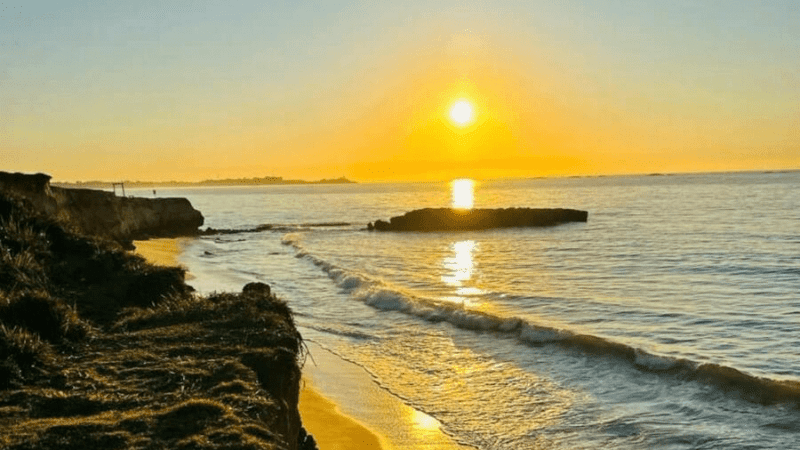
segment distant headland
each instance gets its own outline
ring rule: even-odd
[[[114,182],[104,181],[52,182],[53,186],[72,188],[106,188],[114,184],[124,184],[127,188],[180,187],[236,186],[267,185],[305,185],[328,184],[352,184],[357,183],[344,177],[329,179],[322,179],[314,181],[284,179],[283,177],[271,176],[264,177],[242,178],[211,179],[196,182],[182,181],[131,181],[127,180]]]

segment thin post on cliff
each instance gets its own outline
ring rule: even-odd
[[[122,194],[122,197],[126,197],[125,191],[124,188],[124,184],[123,182],[119,182],[117,183],[112,183],[112,186],[114,194],[116,195],[116,187],[119,186],[120,186]]]

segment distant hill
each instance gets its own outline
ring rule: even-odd
[[[292,185],[315,184],[352,184],[356,182],[343,177],[332,179],[323,179],[315,181],[297,180],[290,180],[279,177],[269,176],[267,177],[257,177],[249,178],[204,180],[197,182],[175,181],[156,182],[150,181],[134,181],[126,180],[121,182],[127,187],[132,188],[173,187],[227,186],[256,185]],[[107,188],[120,182],[102,181],[81,181],[79,182],[51,182],[53,186],[73,188]]]

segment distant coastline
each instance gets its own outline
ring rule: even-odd
[[[158,187],[162,188],[173,187],[196,187],[219,186],[264,185],[303,185],[326,184],[355,184],[356,182],[343,177],[332,179],[324,179],[313,181],[284,179],[283,177],[268,176],[268,177],[239,178],[235,179],[221,179],[205,180],[197,182],[179,181],[164,181],[160,182],[148,181],[133,181],[127,180],[121,181],[100,181],[54,182],[50,183],[54,186],[69,188],[107,188],[112,185],[121,183],[130,188],[151,188]]]

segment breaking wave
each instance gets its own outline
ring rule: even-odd
[[[623,360],[642,371],[715,386],[723,392],[735,394],[749,401],[765,405],[788,403],[800,408],[800,382],[778,380],[750,375],[732,367],[657,354],[606,338],[534,323],[518,317],[506,317],[470,309],[462,304],[438,301],[420,296],[365,275],[345,270],[312,254],[302,245],[303,233],[293,232],[283,236],[282,243],[295,249],[296,257],[306,259],[322,270],[340,288],[364,303],[380,310],[401,312],[431,322],[445,322],[462,329],[483,332],[501,333],[505,336],[515,338],[519,343],[530,346],[555,345],[602,357],[611,357]]]

